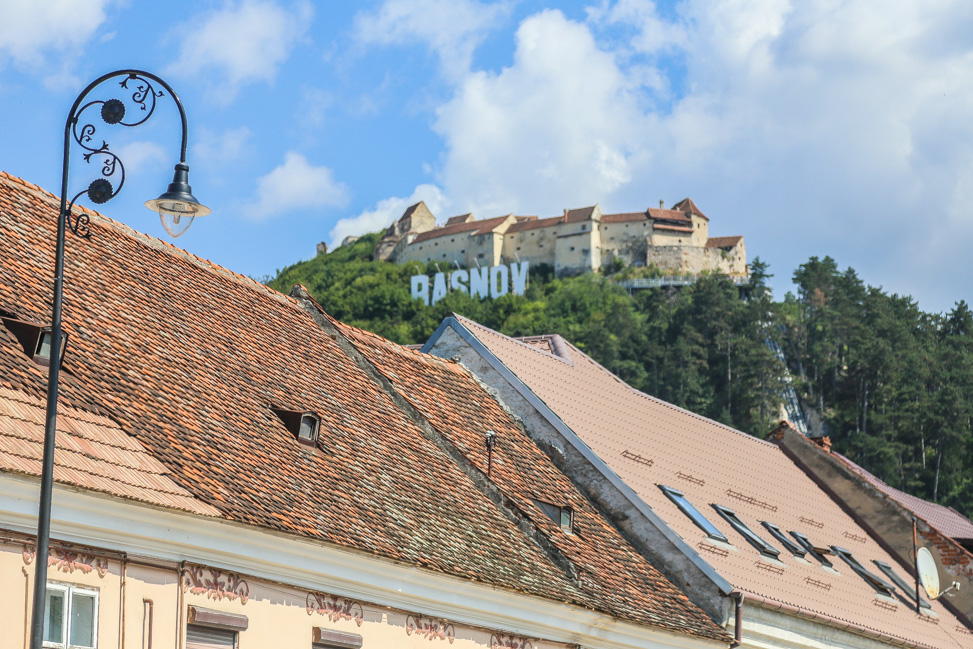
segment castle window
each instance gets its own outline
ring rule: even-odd
[[[575,247],[573,246],[571,246],[570,249],[570,251],[575,251]]]
[[[586,225],[582,224],[580,227],[581,232],[582,231],[585,231],[586,227]]]

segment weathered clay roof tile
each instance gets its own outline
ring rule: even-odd
[[[622,619],[725,642],[725,633],[647,567],[618,566],[618,560],[576,549],[577,539],[562,540],[561,551],[583,568],[580,585],[479,486],[451,455],[427,436],[428,431],[367,373],[301,302],[91,212],[91,238],[84,240],[68,235],[63,325],[71,336],[61,375],[59,456],[68,462],[57,467],[55,480],[87,489],[220,517],[237,524],[255,526],[559,602],[572,602]],[[0,261],[0,311],[42,319],[49,307],[56,198],[6,174],[0,177]],[[27,440],[19,434],[24,422],[37,429],[32,412],[42,406],[47,377],[0,326],[0,400],[16,414],[0,415],[0,438]],[[472,445],[488,422],[504,432],[503,451],[517,429],[482,389],[470,403],[449,394],[450,408],[433,408],[430,398],[413,397],[437,428],[449,421],[451,438],[481,464],[484,457]],[[412,365],[398,362],[403,352],[377,339],[368,339],[392,360],[385,365],[396,385],[437,387],[447,380],[464,391],[476,388],[462,370],[417,356]],[[271,407],[288,403],[322,416],[318,448],[310,450],[297,442]],[[550,466],[534,471],[527,460],[503,453],[501,470],[524,508],[523,480],[507,473],[507,464],[566,483]],[[38,462],[0,450],[0,467],[37,476]],[[584,513],[582,523],[591,534],[608,539],[612,533],[592,514]],[[35,456],[40,440],[35,436],[20,452]],[[617,586],[616,592],[590,584],[600,579]],[[430,376],[414,377],[401,369],[428,371]]]

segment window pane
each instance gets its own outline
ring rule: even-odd
[[[71,646],[93,647],[95,636],[95,598],[91,595],[80,593],[73,593],[72,597],[70,631],[70,642]]]
[[[63,644],[64,640],[63,635],[64,609],[65,595],[63,591],[54,591],[48,590],[47,594],[45,627],[44,632],[44,641],[49,642]]]
[[[728,543],[728,539],[694,507],[685,497],[682,492],[676,489],[662,485],[657,485],[673,503],[711,538]]]
[[[36,355],[43,358],[50,358],[50,351],[52,336],[50,331],[44,331],[41,335],[37,350]]]

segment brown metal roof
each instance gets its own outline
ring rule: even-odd
[[[915,611],[902,603],[891,605],[877,598],[871,587],[838,558],[833,559],[839,575],[824,569],[818,564],[797,561],[765,530],[760,521],[768,521],[787,531],[794,530],[805,533],[815,545],[836,545],[851,550],[858,559],[875,572],[873,559],[888,562],[907,580],[907,576],[893,558],[807,476],[778,447],[634,390],[574,346],[567,344],[572,363],[539,347],[536,338],[525,344],[460,317],[456,317],[468,329],[697,552],[714,569],[736,587],[782,605],[886,635],[903,643],[937,647],[973,647],[973,635],[940,603],[932,602],[939,623],[917,618]],[[660,491],[659,484],[679,489],[733,544],[732,550],[707,541],[707,536]],[[709,506],[712,502],[732,509],[754,531],[782,551],[780,563],[767,561]]]
[[[967,542],[973,539],[973,522],[952,508],[927,501],[892,487],[849,459],[832,451],[832,455],[839,459],[854,471],[864,478],[878,489],[905,507],[919,516],[943,534],[960,542]]]

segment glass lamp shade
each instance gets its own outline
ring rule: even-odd
[[[158,198],[145,203],[146,207],[159,213],[163,228],[174,238],[184,233],[192,223],[195,217],[208,215],[211,210],[198,202],[193,195],[188,180],[189,166],[183,163],[179,163],[175,167],[173,182],[168,186],[168,190]]]

